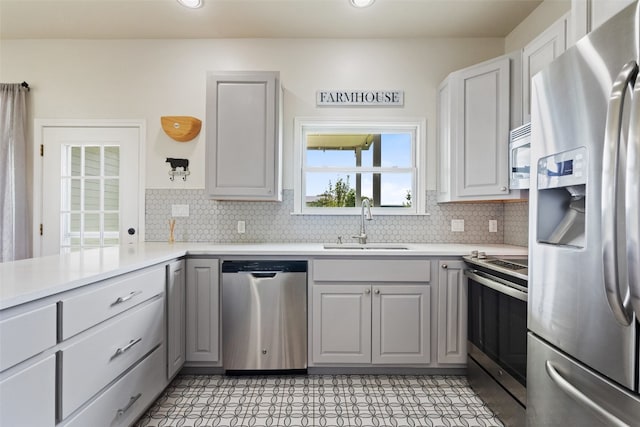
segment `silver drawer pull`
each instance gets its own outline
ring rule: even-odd
[[[117,410],[117,417],[120,417],[124,415],[135,403],[142,395],[142,393],[138,393],[136,396],[132,396],[129,401],[125,407]]]
[[[132,340],[125,346],[117,349],[111,359],[113,359],[121,355],[133,347],[133,346],[142,341],[142,338],[139,338],[135,340]]]
[[[132,292],[126,296],[122,297],[118,297],[111,305],[112,306],[114,306],[125,302],[131,299],[137,295],[141,293],[141,291],[134,291]]]

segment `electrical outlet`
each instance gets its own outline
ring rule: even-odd
[[[462,219],[454,219],[452,220],[451,221],[451,231],[454,232],[464,232],[464,220]]]
[[[172,205],[171,214],[172,217],[188,217],[189,215],[189,205],[187,204],[183,204],[179,205]]]
[[[237,224],[237,232],[240,234],[244,234],[246,230],[245,227],[245,221],[238,221]]]
[[[489,232],[496,233],[498,230],[497,224],[497,220],[489,220]]]

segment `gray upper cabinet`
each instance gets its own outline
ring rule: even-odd
[[[206,131],[206,188],[210,198],[222,200],[253,200],[282,201],[281,174],[281,91],[278,72],[239,72],[210,72],[207,76]]]
[[[569,19],[569,15],[565,15],[530,42],[523,48],[522,57],[522,86],[523,92],[522,97],[524,122],[530,121],[531,111],[531,78],[545,67],[566,50]]]
[[[520,198],[520,191],[509,191],[508,172],[508,142],[510,125],[520,123],[520,104],[512,111],[512,106],[517,101],[512,101],[511,86],[520,87],[514,79],[520,80],[520,75],[514,75],[513,71],[520,68],[513,64],[520,61],[520,53],[517,52],[500,57],[451,73],[439,87],[438,100],[437,142],[438,154],[438,202],[489,200],[499,200]]]
[[[176,375],[183,365],[185,361],[186,342],[185,341],[186,321],[185,312],[186,308],[185,275],[185,260],[177,260],[167,265],[167,378],[170,379]]]
[[[465,262],[456,260],[441,260],[439,264],[438,297],[438,343],[437,360],[438,364],[466,364],[467,322],[467,287],[464,275]]]
[[[623,9],[634,2],[636,0],[571,0],[571,7],[572,39],[572,44],[590,32],[598,27]]]
[[[186,266],[186,363],[195,362],[209,366],[213,365],[219,366],[219,351],[219,259],[206,259],[188,258]]]

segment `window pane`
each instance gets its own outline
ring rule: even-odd
[[[100,179],[86,179],[84,182],[85,186],[84,191],[84,210],[100,210]]]
[[[306,185],[305,200],[306,206],[313,207],[351,207],[355,206],[355,174],[327,173],[306,173]]]
[[[107,176],[112,176],[116,177],[119,176],[119,146],[114,146],[110,147],[108,146],[104,148],[104,166],[105,170],[104,175]]]
[[[119,179],[104,179],[104,210],[119,210]]]
[[[381,140],[381,167],[412,167],[411,135],[407,133],[402,134],[383,134]]]
[[[119,213],[104,213],[104,230],[105,234],[108,233],[116,233],[116,236],[119,232]]]
[[[411,174],[405,173],[390,173],[386,174],[380,174],[380,189],[381,199],[380,206],[385,207],[411,207],[413,202],[412,185],[412,178]]]
[[[371,134],[308,134],[306,142],[306,167],[352,167],[356,166],[369,167],[381,166],[386,167],[412,167],[412,138],[410,133]]]
[[[78,211],[81,209],[81,179],[72,179],[70,183],[70,197],[68,209]]]
[[[70,147],[71,157],[71,165],[70,176],[81,176],[81,147],[77,146],[72,146],[74,147]]]
[[[100,146],[85,146],[85,175],[90,176],[96,176],[100,175]]]

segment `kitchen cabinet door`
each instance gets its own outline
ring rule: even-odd
[[[466,345],[467,341],[467,287],[464,272],[465,265],[463,261],[448,260],[439,262],[438,301],[438,345],[437,360],[438,364],[465,364],[467,357]]]
[[[206,186],[209,197],[220,200],[257,200],[278,201],[282,200],[281,175],[281,122],[279,72],[213,72],[207,74],[207,97],[206,116],[207,120],[206,153]]]
[[[634,3],[636,0],[571,0],[572,41],[571,45],[584,36],[601,25],[609,19],[629,5]]]
[[[183,365],[185,361],[186,343],[186,319],[185,315],[186,305],[186,289],[185,260],[178,260],[167,265],[167,378],[170,379],[176,375]]]
[[[205,362],[205,364],[218,364],[219,358],[219,259],[193,259],[189,258],[186,264],[186,354],[185,362]]]
[[[430,362],[430,285],[377,285],[373,284],[372,289],[372,364],[426,364]]]
[[[521,60],[519,52],[514,52],[452,73],[441,83],[438,93],[438,124],[437,135],[438,165],[437,180],[438,202],[500,200],[520,198],[522,194],[518,191],[509,191],[508,148],[510,123],[520,123],[521,108],[511,108],[513,102],[519,102],[519,97],[512,96],[511,87],[518,91],[521,76],[513,73],[520,68],[515,64]]]
[[[531,115],[531,78],[545,67],[566,50],[567,46],[567,33],[568,29],[569,15],[565,15],[553,24],[523,48],[522,59],[522,85],[523,93],[522,97],[523,107],[523,123],[529,122]]]
[[[54,426],[56,421],[55,417],[56,403],[56,355],[50,355],[46,357],[40,357],[34,360],[26,367],[19,366],[4,372],[0,377],[0,426]]]
[[[312,319],[313,363],[348,363],[369,364],[371,360],[371,286],[367,285],[346,283],[348,284],[322,285],[313,285]]]

